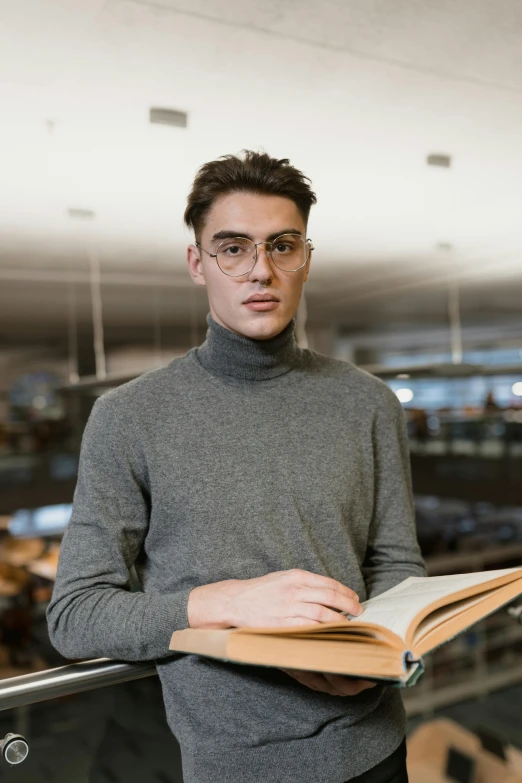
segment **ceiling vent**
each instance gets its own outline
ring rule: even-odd
[[[159,108],[150,108],[150,122],[154,124],[159,124],[178,127],[187,127],[188,115],[186,112],[171,109]]]
[[[95,214],[93,210],[83,208],[70,208],[67,210],[69,217],[76,219],[93,219]]]
[[[427,156],[426,161],[428,165],[433,166],[446,168],[450,168],[452,159],[450,155],[440,154],[431,154]]]

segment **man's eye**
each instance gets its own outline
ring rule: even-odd
[[[237,255],[244,251],[244,247],[243,249],[240,245],[232,245],[225,248],[222,248],[222,252],[224,252],[228,254],[229,255]]]

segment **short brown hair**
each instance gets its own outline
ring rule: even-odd
[[[289,159],[275,159],[267,154],[244,149],[241,155],[225,155],[216,160],[204,164],[198,171],[188,198],[184,218],[186,225],[193,229],[198,241],[205,221],[214,203],[219,197],[232,192],[247,192],[286,197],[295,203],[306,225],[311,207],[317,199],[309,184],[310,180],[301,171],[290,165]]]

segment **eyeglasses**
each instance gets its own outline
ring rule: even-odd
[[[268,256],[275,266],[283,271],[295,272],[304,267],[307,262],[314,247],[311,239],[305,239],[299,235],[290,233],[281,235],[272,241],[268,241],[255,243],[246,237],[237,237],[226,239],[219,244],[215,253],[211,253],[203,248],[197,241],[195,245],[215,259],[221,271],[228,276],[236,277],[248,274],[254,267],[258,259],[258,245],[266,245]]]

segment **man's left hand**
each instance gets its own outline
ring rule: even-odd
[[[329,693],[334,696],[354,696],[367,689],[375,687],[376,683],[361,679],[351,679],[339,674],[323,673],[291,669],[283,669],[281,670],[302,684],[316,691]]]

